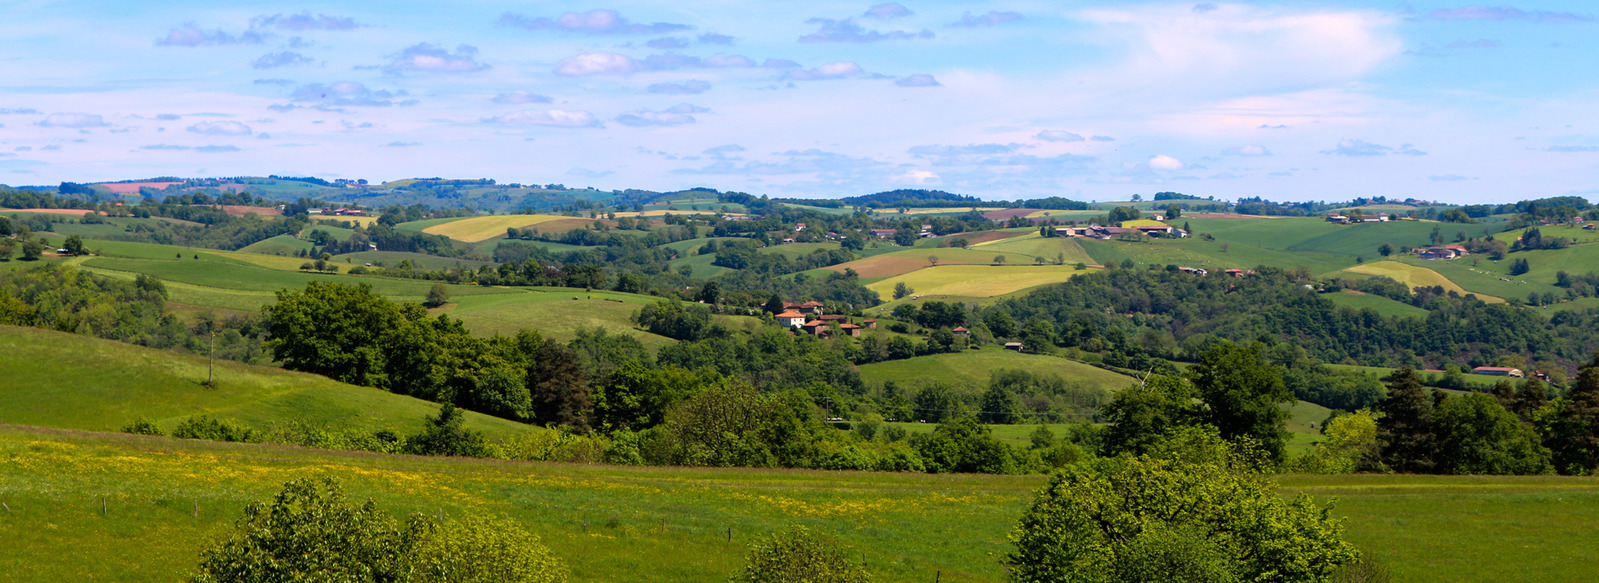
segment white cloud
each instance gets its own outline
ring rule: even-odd
[[[913,16],[915,13],[898,2],[891,2],[871,6],[862,16],[868,18],[872,18],[885,20],[897,18]]]
[[[894,40],[925,39],[934,38],[934,32],[925,29],[918,32],[902,31],[894,31],[884,32],[865,29],[850,19],[836,20],[821,18],[814,18],[806,21],[807,24],[818,25],[820,30],[800,37],[798,42],[805,43],[836,42],[865,43]]]
[[[489,69],[488,65],[476,61],[477,49],[469,45],[459,45],[453,53],[443,48],[427,43],[421,43],[405,49],[394,56],[389,64],[383,69],[390,73],[399,73],[411,71],[422,72],[457,73],[474,72]]]
[[[491,123],[505,125],[534,125],[573,128],[596,127],[601,125],[598,119],[591,113],[584,111],[573,111],[558,109],[526,110],[493,117],[484,121]]]
[[[1223,155],[1234,156],[1269,156],[1273,154],[1268,149],[1263,146],[1257,145],[1245,145],[1228,149],[1223,151]]]
[[[709,110],[689,104],[683,103],[661,111],[653,111],[645,110],[633,113],[624,114],[618,117],[616,121],[625,125],[637,127],[648,126],[675,126],[696,123],[696,118],[691,114],[708,112]]]
[[[252,28],[271,27],[294,31],[319,30],[350,30],[358,27],[353,18],[311,13],[307,12],[287,15],[281,14],[259,17],[252,19]]]
[[[650,93],[676,95],[698,94],[703,93],[711,88],[711,83],[701,80],[694,80],[690,79],[681,83],[657,83],[651,85],[645,90]]]
[[[313,63],[313,59],[299,53],[288,51],[282,51],[264,55],[252,62],[251,66],[256,69],[264,69]]]
[[[956,27],[983,27],[994,26],[1023,20],[1024,18],[1021,14],[1014,12],[991,11],[982,15],[974,15],[969,12],[963,13],[962,19],[950,25]]]
[[[492,100],[493,103],[500,104],[520,104],[543,103],[551,103],[551,98],[547,96],[530,92],[525,90],[519,90],[496,95]]]
[[[97,115],[81,113],[52,113],[37,124],[43,127],[54,127],[79,129],[108,126],[101,115]]]
[[[1078,142],[1086,140],[1083,136],[1072,132],[1061,130],[1044,130],[1037,133],[1034,137],[1037,139],[1050,142]]]
[[[1369,157],[1386,156],[1390,154],[1400,155],[1421,156],[1428,154],[1407,143],[1397,149],[1363,140],[1346,138],[1340,141],[1334,149],[1320,151],[1322,154],[1352,157]]]
[[[512,26],[532,31],[551,30],[592,34],[659,34],[691,29],[688,25],[660,22],[648,24],[632,22],[615,11],[606,9],[595,9],[584,13],[568,12],[554,18],[542,17],[532,18],[522,15],[508,12],[503,14],[499,20],[500,25]]]
[[[207,30],[199,28],[195,22],[187,22],[182,25],[169,31],[167,35],[156,40],[155,45],[160,46],[197,47],[202,46],[241,44],[260,44],[265,40],[265,36],[255,31],[247,31],[236,36],[218,29]]]
[[[1172,171],[1184,169],[1184,164],[1179,160],[1173,157],[1165,155],[1156,155],[1148,160],[1147,164],[1150,169],[1157,170],[1165,170]]]
[[[643,69],[642,64],[628,56],[614,53],[584,53],[559,61],[556,65],[554,70],[556,74],[564,76],[580,76],[614,74],[627,74],[637,72]]]
[[[790,71],[784,78],[796,80],[809,80],[838,79],[850,77],[857,77],[865,74],[864,70],[854,62],[836,62],[819,66],[811,69]]]
[[[208,122],[201,122],[188,127],[187,131],[203,135],[248,135],[253,133],[252,129],[242,123],[234,121],[212,121]]]

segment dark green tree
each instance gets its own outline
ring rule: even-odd
[[[1465,396],[1448,399],[1433,411],[1439,442],[1436,470],[1442,473],[1459,474],[1539,474],[1551,472],[1550,453],[1540,442],[1538,433],[1514,414],[1499,405],[1492,396],[1476,393]]]
[[[1414,370],[1407,367],[1391,373],[1387,398],[1377,403],[1375,409],[1382,414],[1378,421],[1378,440],[1382,461],[1394,471],[1414,473],[1428,473],[1434,471],[1437,448],[1437,433],[1433,417],[1433,398],[1424,392],[1420,378]]]
[[[449,301],[450,295],[448,290],[443,283],[435,282],[431,287],[427,295],[423,305],[432,308],[436,308],[444,305]]]
[[[401,314],[396,305],[373,292],[370,286],[363,284],[356,286],[312,280],[304,290],[279,290],[276,303],[264,307],[268,338],[263,345],[288,369],[323,375],[344,382],[368,386],[386,386],[385,353],[389,348],[387,336],[400,328]]]
[[[1534,413],[1547,404],[1549,399],[1547,385],[1537,378],[1530,378],[1523,382],[1512,404],[1506,407],[1526,422],[1533,418]]]
[[[1197,400],[1197,391],[1191,383],[1179,376],[1153,375],[1139,386],[1127,388],[1117,393],[1114,399],[1101,409],[1101,418],[1108,423],[1102,442],[1105,455],[1113,456],[1125,453],[1137,455],[1145,453],[1155,444],[1179,429],[1202,422],[1204,412]]]
[[[1016,395],[1006,387],[1002,385],[995,384],[990,386],[981,397],[979,404],[980,410],[978,414],[981,421],[987,424],[1014,424],[1019,422],[1020,418],[1018,411],[1020,407],[1020,402]]]
[[[1530,271],[1530,265],[1525,258],[1517,258],[1513,261],[1509,271],[1509,275],[1514,276],[1524,275]]]
[[[1551,448],[1555,450],[1555,465],[1562,473],[1575,474],[1590,474],[1599,469],[1599,353],[1596,353],[1592,361],[1582,367],[1565,399],[1555,424],[1550,441]]]
[[[35,261],[41,258],[44,250],[44,246],[40,241],[31,239],[24,239],[21,244],[21,259],[27,261]]]
[[[423,431],[409,439],[405,448],[406,453],[421,455],[475,457],[488,457],[489,452],[486,439],[482,434],[465,428],[465,417],[462,410],[449,403],[444,403],[437,416],[428,416]]]
[[[64,242],[62,248],[66,250],[69,255],[82,255],[85,251],[83,240],[79,235],[70,235]]]
[[[1255,440],[1275,461],[1283,459],[1288,433],[1284,427],[1289,414],[1281,405],[1295,401],[1293,392],[1284,385],[1280,368],[1269,364],[1260,356],[1264,346],[1258,343],[1249,346],[1221,343],[1202,355],[1190,374],[1200,399],[1207,407],[1205,419],[1215,427],[1223,438],[1234,441],[1242,439]]]
[[[992,437],[990,429],[969,416],[941,421],[930,435],[915,443],[929,472],[976,473],[1005,474],[1013,472],[1016,468],[1014,457],[1009,446]]]

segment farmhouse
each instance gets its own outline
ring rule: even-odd
[[[970,337],[970,332],[968,328],[962,327],[956,327],[951,331],[956,335],[966,337]]]
[[[1004,344],[1004,349],[1009,350],[1014,350],[1020,352],[1024,349],[1023,343],[1019,342],[1008,342]]]
[[[1437,259],[1452,259],[1470,254],[1465,247],[1458,245],[1450,245],[1448,246],[1435,246],[1423,248],[1416,248],[1411,251],[1420,258],[1430,260]]]
[[[786,311],[775,316],[780,325],[791,328],[801,327],[806,321],[805,315],[798,312],[790,311]]]
[[[859,337],[861,333],[862,327],[851,323],[844,323],[840,325],[840,329],[846,334],[852,337]]]
[[[1483,366],[1472,369],[1472,374],[1495,376],[1503,376],[1515,378],[1524,378],[1524,373],[1520,369],[1508,367],[1492,367]]]
[[[893,229],[871,229],[871,233],[876,237],[880,239],[889,239],[893,238],[897,231]]]
[[[848,322],[848,316],[839,314],[834,314],[832,315],[820,315],[817,319],[827,322]]]
[[[1203,268],[1179,267],[1178,266],[1178,270],[1184,273],[1186,273],[1203,276],[1208,274],[1207,270]]]
[[[828,327],[826,322],[819,320],[812,320],[801,325],[801,331],[818,336],[825,336],[828,332]]]

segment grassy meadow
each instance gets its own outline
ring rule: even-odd
[[[1094,271],[1090,269],[1080,270],[1071,265],[1042,265],[1026,264],[1004,265],[951,265],[939,264],[869,283],[866,287],[884,298],[891,298],[898,283],[904,283],[920,294],[983,297],[997,296],[1048,284],[1063,282],[1077,275]]]
[[[1429,311],[1385,297],[1346,290],[1347,291],[1322,295],[1337,305],[1360,309],[1370,308],[1382,315],[1395,317],[1412,316],[1425,318]]]
[[[8,542],[0,557],[0,580],[180,581],[198,561],[198,552],[228,533],[245,503],[269,497],[291,478],[326,476],[339,478],[353,499],[371,499],[393,514],[502,514],[522,523],[572,565],[573,581],[720,581],[741,564],[750,538],[799,524],[829,532],[863,556],[876,581],[1000,581],[1004,575],[996,559],[1009,549],[1004,537],[1045,480],[1043,476],[932,475],[781,470],[632,467],[388,456],[262,445],[217,443],[4,426],[0,428],[0,497],[11,510],[0,516],[0,539]],[[1377,555],[1401,582],[1576,581],[1599,576],[1599,548],[1587,543],[1599,514],[1599,482],[1592,478],[1413,476],[1409,475],[1289,476],[1279,478],[1283,495],[1306,492],[1321,500],[1336,499],[1334,514],[1346,520],[1348,539]]]
[[[523,228],[536,227],[545,223],[574,220],[583,224],[590,224],[592,220],[556,215],[533,215],[518,214],[514,215],[490,215],[443,221],[423,228],[421,232],[439,235],[466,242],[476,242],[499,236],[504,236],[508,228]],[[550,232],[562,231],[582,226],[575,224],[567,229],[555,229]]]
[[[875,385],[892,380],[904,385],[915,385],[923,382],[936,381],[973,387],[986,387],[990,380],[990,372],[1003,369],[1022,370],[1039,374],[1056,374],[1067,380],[1112,390],[1120,390],[1137,381],[1131,377],[1080,362],[1052,356],[1022,353],[991,347],[980,350],[923,356],[859,366],[864,382]]]

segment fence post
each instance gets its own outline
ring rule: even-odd
[[[107,512],[107,505],[106,498],[102,495],[102,517],[106,516]]]
[[[193,503],[193,517],[197,519],[198,513],[198,504],[196,499]]]

